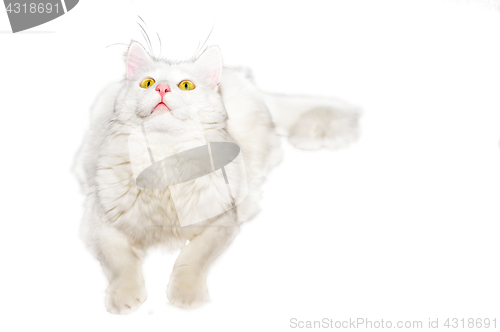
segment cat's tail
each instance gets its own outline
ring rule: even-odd
[[[264,93],[264,98],[266,105],[270,112],[278,134],[289,138],[290,143],[297,148],[305,150],[315,150],[323,147],[331,149],[338,149],[346,146],[358,140],[360,135],[359,120],[361,116],[361,110],[358,108],[343,101],[332,98],[321,97],[293,96]]]

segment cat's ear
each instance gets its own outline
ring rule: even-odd
[[[127,80],[131,80],[139,71],[151,63],[153,62],[150,56],[141,45],[137,41],[132,41],[128,49],[126,56],[126,68],[127,72],[126,74]]]
[[[195,62],[196,71],[202,75],[203,79],[212,89],[217,90],[220,80],[222,72],[222,58],[220,50],[217,46],[212,46],[207,48]]]

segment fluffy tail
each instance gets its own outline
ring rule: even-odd
[[[323,147],[331,149],[338,149],[346,146],[356,141],[360,137],[359,121],[361,114],[361,110],[343,101],[331,98],[281,95],[271,94],[264,94],[264,98],[279,135],[288,136],[291,144],[300,149],[307,150],[315,150]]]

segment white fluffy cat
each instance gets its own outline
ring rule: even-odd
[[[82,234],[85,242],[101,264],[109,282],[105,304],[110,313],[127,314],[138,308],[147,298],[141,267],[148,246],[163,245],[180,252],[172,271],[166,294],[172,304],[182,307],[198,306],[207,300],[206,278],[211,264],[227,248],[238,232],[239,225],[257,214],[262,184],[269,170],[281,161],[280,141],[278,135],[287,136],[292,144],[300,149],[336,148],[357,140],[359,112],[349,104],[327,98],[295,97],[268,94],[260,92],[242,71],[222,67],[221,53],[217,47],[208,47],[200,57],[191,61],[175,63],[151,57],[138,42],[131,42],[126,57],[126,79],[107,87],[98,97],[91,112],[91,126],[76,158],[76,171],[86,197]],[[184,150],[187,143],[194,139],[190,136],[193,114],[197,113],[202,124],[208,142],[236,142],[241,149],[246,169],[248,193],[245,199],[233,209],[207,220],[187,226],[181,227],[169,189],[143,189],[136,184],[131,165],[127,139],[133,128],[160,113],[167,116],[171,148],[178,151]],[[207,190],[199,178],[181,196],[181,202],[193,204],[200,191]],[[181,89],[180,81],[191,81],[193,89]]]

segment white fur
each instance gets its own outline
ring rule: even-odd
[[[263,94],[241,71],[225,68],[217,75],[217,51],[209,51],[211,58],[196,61],[173,63],[160,59],[151,59],[133,42],[127,56],[129,67],[125,79],[106,88],[98,97],[91,111],[91,126],[76,159],[76,172],[86,196],[86,210],[82,226],[82,235],[86,244],[100,262],[110,282],[105,303],[107,310],[113,313],[126,314],[138,308],[147,298],[141,266],[146,251],[150,246],[163,245],[173,250],[181,249],[168,284],[167,296],[172,303],[181,307],[192,307],[202,304],[208,297],[205,280],[211,263],[227,248],[238,232],[239,224],[252,218],[258,211],[262,184],[270,169],[281,162],[280,141],[275,130],[275,123],[282,134],[289,135],[292,143],[301,148],[338,147],[340,142],[348,143],[356,139],[358,114],[355,109],[343,103],[329,99],[278,96]],[[235,142],[240,146],[246,168],[249,192],[245,200],[234,209],[208,220],[185,227],[180,226],[171,197],[171,190],[148,190],[137,187],[131,168],[127,145],[127,138],[133,127],[154,116],[151,111],[159,101],[159,96],[153,87],[146,90],[139,87],[140,80],[152,77],[157,83],[168,84],[173,90],[165,95],[165,100],[171,111],[166,113],[170,118],[168,132],[171,137],[172,149],[180,151],[194,139],[188,134],[194,127],[194,117],[202,123],[207,141]],[[181,199],[184,204],[191,205],[207,185],[200,180],[184,190]],[[176,86],[183,79],[193,80],[197,88],[191,91],[180,91]]]

